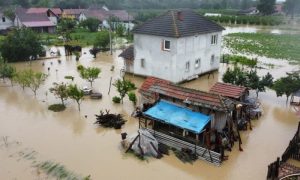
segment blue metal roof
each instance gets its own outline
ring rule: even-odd
[[[181,107],[170,103],[165,101],[160,101],[152,107],[145,112],[143,113],[146,115],[153,118],[158,121],[176,126],[180,128],[185,129],[194,133],[199,134],[211,119],[210,116],[208,116],[198,112],[194,112],[186,108]]]

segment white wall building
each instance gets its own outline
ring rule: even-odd
[[[124,51],[120,56],[124,58],[125,66],[125,71],[139,75],[146,76],[152,76],[178,83],[186,80],[190,80],[197,77],[201,74],[212,71],[217,70],[219,66],[221,50],[222,31],[224,28],[190,10],[185,10],[181,11],[170,11],[165,14],[147,22],[138,27],[133,30],[134,36],[134,46]],[[130,50],[134,52],[129,52]]]
[[[4,13],[0,11],[0,30],[4,30],[8,29],[8,28],[13,26],[14,25],[12,20],[3,14]]]

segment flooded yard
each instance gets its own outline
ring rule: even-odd
[[[150,158],[144,162],[129,154],[124,154],[120,146],[121,132],[134,133],[138,128],[138,120],[130,116],[135,106],[126,98],[123,104],[114,104],[111,99],[118,94],[112,85],[110,94],[108,95],[110,79],[117,80],[121,75],[121,70],[124,62],[118,57],[120,51],[115,51],[112,57],[107,53],[102,53],[94,60],[88,52],[88,48],[83,48],[83,55],[78,62],[72,57],[61,56],[62,64],[58,63],[57,58],[29,63],[15,63],[17,70],[31,68],[36,71],[41,71],[49,75],[44,85],[38,91],[37,97],[28,89],[23,90],[18,86],[11,87],[10,82],[0,82],[0,179],[52,179],[47,174],[35,167],[39,163],[49,161],[59,163],[82,178],[90,175],[91,179],[201,179],[266,179],[267,165],[281,155],[296,131],[299,119],[296,115],[292,107],[286,105],[284,96],[277,98],[275,92],[270,90],[259,94],[259,98],[263,105],[263,116],[258,120],[252,121],[253,129],[241,133],[244,152],[239,152],[237,142],[231,152],[225,152],[230,158],[219,167],[214,166],[206,162],[199,160],[192,164],[184,164],[173,155],[165,156],[161,160]],[[64,112],[56,113],[47,110],[48,105],[60,102],[50,92],[46,93],[53,82],[62,82],[73,83],[63,77],[67,75],[75,76],[74,82],[81,86],[89,83],[80,78],[76,70],[78,63],[87,66],[93,66],[101,68],[100,78],[96,80],[93,86],[95,90],[101,92],[104,97],[100,100],[93,100],[86,97],[81,106],[81,112],[78,112],[76,103],[71,100],[67,100],[67,108]],[[94,124],[96,119],[94,115],[107,108],[113,113],[121,113],[127,121],[121,130],[105,129]],[[184,83],[183,86],[206,91],[216,82],[220,80],[227,67],[225,64],[221,64],[219,72],[215,72],[212,76],[205,75],[193,81]],[[258,74],[264,74],[269,71],[276,78],[283,76],[285,72],[300,68],[290,65],[286,62],[277,61],[278,65],[273,68],[258,70]],[[138,88],[142,83],[144,78],[131,75],[124,76],[135,82]],[[23,155],[29,152],[35,152],[29,159]],[[269,59],[261,59],[262,63],[272,61]],[[112,64],[116,68],[111,71]]]

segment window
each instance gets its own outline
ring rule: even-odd
[[[196,69],[200,67],[201,59],[197,59],[195,62],[195,67]]]
[[[212,55],[211,58],[210,65],[214,65],[215,59],[215,55]]]
[[[141,67],[144,68],[145,66],[145,59],[143,57],[141,60]]]
[[[170,44],[171,46],[170,41],[166,40],[164,40],[164,43],[163,50],[165,50],[169,51],[170,49]]]
[[[185,71],[188,72],[190,68],[190,62],[186,62]]]
[[[6,21],[5,17],[2,17],[2,22],[5,22]]]
[[[212,35],[211,38],[211,44],[213,45],[217,44],[218,39],[218,35]]]

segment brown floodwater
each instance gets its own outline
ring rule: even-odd
[[[77,63],[74,57],[60,57],[62,63],[58,65],[57,58],[29,63],[17,63],[13,64],[18,70],[30,68],[36,71],[41,71],[50,75],[44,84],[38,91],[37,97],[28,89],[23,90],[17,85],[11,87],[10,82],[0,82],[0,179],[52,179],[33,165],[37,162],[52,161],[63,165],[69,170],[83,176],[91,175],[91,179],[234,179],[265,179],[268,164],[276,160],[276,157],[282,154],[296,131],[299,119],[291,107],[286,106],[284,97],[277,98],[274,92],[269,90],[264,93],[260,93],[259,98],[263,105],[263,116],[258,120],[253,120],[253,129],[241,133],[244,151],[240,152],[236,144],[231,152],[227,152],[230,158],[219,167],[214,166],[206,162],[199,160],[192,164],[183,163],[172,154],[159,160],[150,158],[146,161],[142,161],[129,154],[125,154],[120,146],[121,133],[126,132],[130,135],[138,130],[138,120],[130,117],[134,107],[129,100],[125,99],[124,104],[113,104],[111,100],[117,93],[114,87],[111,87],[111,91],[108,95],[110,79],[115,80],[121,76],[122,60],[116,56],[121,52],[114,52],[113,57],[106,53],[102,53],[94,60],[85,47],[83,55]],[[75,82],[81,86],[89,84],[79,77],[75,67],[79,65],[100,67],[102,71],[99,79],[94,82],[93,89],[102,93],[104,97],[100,100],[92,100],[87,97],[82,103],[80,112],[78,112],[76,103],[71,100],[67,100],[67,108],[64,112],[56,113],[47,110],[48,105],[61,102],[47,91],[53,82],[73,82],[64,78],[67,74],[75,77]],[[125,125],[121,130],[105,129],[94,124],[95,120],[94,114],[106,109],[116,113],[121,113],[127,121]],[[183,86],[206,91],[216,82],[220,79],[221,75],[228,66],[221,65],[220,70],[209,77],[205,75],[193,81],[183,84]],[[135,82],[138,88],[142,83],[144,78],[131,75],[125,77]],[[31,159],[23,158],[22,153],[34,151],[36,155]],[[283,75],[276,67],[269,70],[272,74]],[[115,65],[115,70],[111,71],[111,65]],[[288,68],[284,70],[292,70]]]

